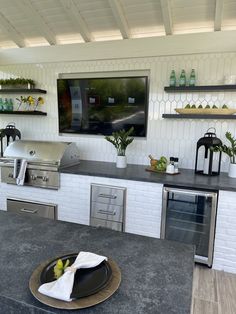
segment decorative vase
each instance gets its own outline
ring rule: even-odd
[[[236,178],[236,164],[230,163],[229,167],[228,176],[234,178]]]
[[[127,160],[126,156],[117,156],[116,163],[116,167],[119,168],[126,168],[127,166]]]

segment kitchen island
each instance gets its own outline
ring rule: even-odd
[[[40,303],[32,296],[28,287],[30,277],[35,268],[45,260],[68,253],[83,251],[88,251],[107,256],[116,261],[121,270],[122,281],[118,291],[106,301],[94,307],[72,312],[76,313],[138,313],[184,314],[190,313],[192,286],[194,247],[183,244],[104,229],[35,217],[9,213],[0,211],[0,227],[1,249],[0,262],[2,266],[0,277],[0,313],[15,313],[20,314],[35,313],[66,313],[70,311],[57,310]]]

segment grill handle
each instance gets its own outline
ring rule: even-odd
[[[38,210],[36,209],[31,209],[21,208],[20,211],[22,213],[36,214]]]
[[[114,210],[115,211],[104,210],[100,209],[99,211],[98,209],[98,213],[102,214],[113,215],[113,216],[116,215],[116,211]]]
[[[112,195],[100,193],[98,196],[99,197],[111,199],[115,199],[118,197],[116,195]]]

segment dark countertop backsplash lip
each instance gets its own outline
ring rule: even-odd
[[[60,172],[69,174],[111,178],[123,180],[141,181],[142,182],[156,183],[184,188],[202,189],[209,190],[224,190],[236,192],[236,178],[232,178],[228,177],[227,173],[222,172],[219,176],[210,176],[198,174],[195,174],[194,170],[181,168],[179,175],[171,175],[164,173],[158,173],[146,171],[147,165],[128,164],[126,168],[122,169],[120,168],[116,168],[116,163],[108,162],[85,160],[81,160],[79,164],[65,168],[60,169]]]

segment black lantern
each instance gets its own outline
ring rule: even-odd
[[[216,133],[214,132],[209,132],[210,129],[214,129],[216,131],[213,127],[207,130],[207,131],[204,135],[204,137],[200,138],[197,143],[196,155],[195,166],[195,173],[207,175],[211,176],[218,175],[220,174],[221,158],[221,156],[222,152],[215,152],[210,148],[222,145],[222,143],[220,139],[216,137]],[[204,160],[202,160],[202,169],[199,169],[200,160],[199,159],[199,151],[202,146],[204,150]],[[214,158],[216,154],[219,154],[218,158]]]

